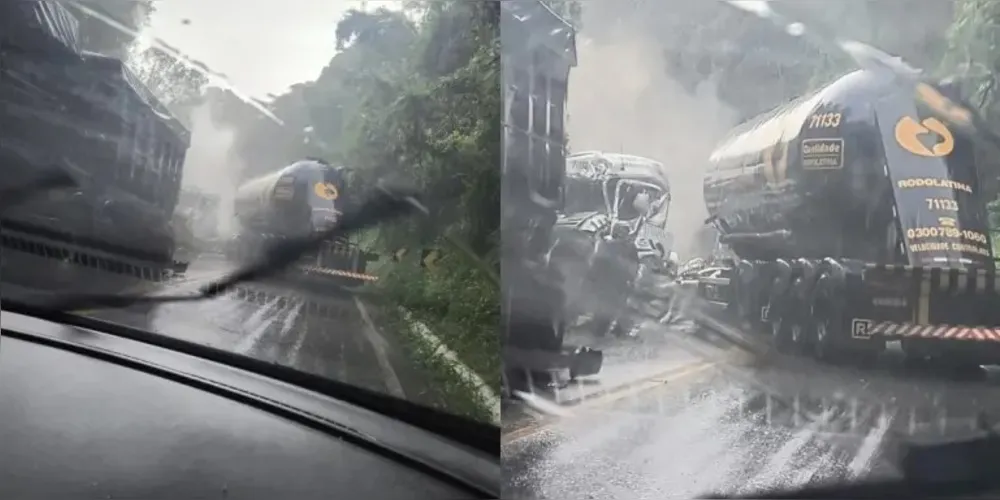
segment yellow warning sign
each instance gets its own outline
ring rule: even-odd
[[[939,120],[933,117],[927,118],[919,123],[913,118],[905,115],[895,126],[895,137],[899,145],[904,149],[915,155],[927,157],[942,157],[951,153],[954,148],[954,137],[945,125]],[[921,142],[920,138],[933,132],[940,138],[938,142],[929,148]]]
[[[319,182],[314,185],[314,191],[316,195],[325,200],[331,201],[335,200],[339,197],[339,193],[335,185],[331,183]]]
[[[435,267],[436,263],[442,258],[441,252],[435,249],[426,249],[422,251],[421,262],[422,267],[430,268]]]

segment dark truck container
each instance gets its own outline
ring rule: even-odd
[[[501,267],[502,301],[502,340],[505,393],[515,387],[523,388],[526,374],[557,382],[580,375],[590,375],[599,372],[603,360],[600,352],[563,344],[567,326],[565,281],[547,257],[555,241],[554,230],[563,201],[566,161],[565,109],[570,68],[576,64],[575,33],[573,27],[538,0],[501,1],[501,57],[504,100],[501,218],[502,242]]]
[[[935,86],[919,84],[923,102],[887,74],[864,69],[842,77],[815,92],[738,127],[713,153],[704,184],[705,199],[713,222],[722,234],[718,240],[737,256],[721,272],[697,283],[698,294],[744,325],[768,331],[779,348],[807,352],[821,358],[870,357],[884,350],[887,341],[900,340],[908,357],[966,364],[1000,364],[1000,297],[986,215],[986,204],[992,197],[984,194],[971,139],[949,128],[938,116],[949,106]]]
[[[186,270],[186,263],[174,262],[174,238],[170,222],[179,197],[183,165],[190,138],[188,132],[118,59],[79,51],[77,20],[58,2],[33,2],[4,2],[0,8],[0,155],[5,168],[0,184],[6,188],[24,184],[49,169],[63,169],[76,179],[78,187],[43,195],[2,213],[5,248],[157,281]]]

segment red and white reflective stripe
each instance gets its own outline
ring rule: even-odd
[[[919,325],[889,322],[881,322],[874,325],[870,334],[888,337],[927,338],[934,338],[958,340],[985,341],[1000,342],[1000,327],[977,327],[963,326]]]
[[[367,281],[377,281],[379,277],[362,273],[356,273],[347,271],[311,266],[306,266],[301,268],[306,271],[311,272],[335,276],[347,277]]]

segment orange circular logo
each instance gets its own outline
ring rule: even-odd
[[[927,118],[918,123],[915,119],[909,116],[905,116],[895,125],[895,137],[897,142],[902,148],[915,155],[926,157],[942,157],[951,153],[954,148],[954,137],[943,122],[933,117]],[[919,138],[932,133],[939,137],[939,142],[928,148]]]
[[[336,200],[339,196],[339,193],[335,185],[331,183],[318,182],[314,186],[314,191],[316,195],[322,199],[330,201]]]

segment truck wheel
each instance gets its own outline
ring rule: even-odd
[[[817,318],[811,352],[816,359],[833,363],[848,361],[855,365],[864,366],[875,365],[884,349],[884,344],[874,340],[863,341],[847,338],[845,330],[845,317],[842,307],[833,300],[826,300],[818,304],[816,311]]]
[[[901,344],[904,354],[904,362],[907,367],[915,369],[933,369],[959,372],[970,369],[978,369],[980,364],[978,360],[969,359],[957,353],[940,353],[929,344],[921,341],[921,339],[903,339]]]
[[[812,315],[811,306],[796,296],[788,298],[790,307],[786,309],[787,318],[790,324],[789,326],[790,346],[798,353],[808,353],[814,337],[815,319]],[[802,279],[796,279],[791,288],[792,294],[802,285]]]
[[[733,322],[734,326],[738,326],[742,329],[750,331],[756,330],[757,323],[754,320],[756,315],[752,311],[752,307],[750,304],[750,295],[745,284],[737,276],[733,281],[733,294],[727,312]]]
[[[754,270],[740,267],[734,280],[733,302],[735,303],[735,314],[738,318],[738,322],[746,331],[758,334],[769,334],[770,330],[767,323],[763,320],[761,312],[762,299],[753,284],[756,278]]]
[[[822,303],[813,309],[817,316],[813,333],[814,337],[811,343],[811,352],[814,358],[825,361],[835,361],[840,353],[837,345],[835,336],[838,335],[837,328],[840,323],[839,318],[840,312],[831,305],[827,303]]]
[[[793,350],[792,337],[792,323],[783,311],[772,313],[770,324],[771,326],[771,334],[774,345],[777,350],[784,353],[789,352]],[[781,298],[773,298],[770,303],[771,311],[775,311],[774,306],[781,303],[787,299]]]

